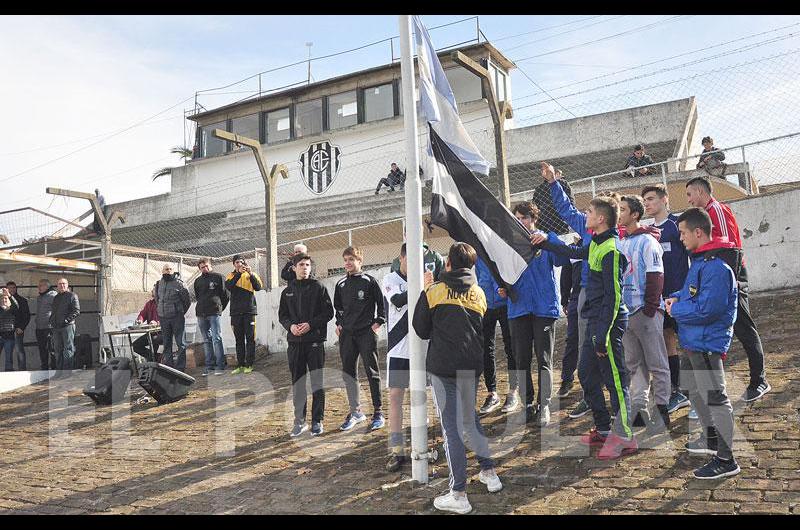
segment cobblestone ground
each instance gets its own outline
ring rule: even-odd
[[[200,378],[185,400],[165,405],[135,403],[143,391],[133,387],[131,405],[96,407],[80,394],[88,376],[74,376],[0,395],[0,513],[78,514],[83,513],[310,513],[314,514],[433,513],[432,498],[447,488],[447,466],[442,458],[430,468],[432,479],[425,487],[410,482],[410,466],[393,476],[385,472],[386,430],[368,434],[365,423],[348,433],[337,431],[347,407],[336,354],[329,354],[326,384],[340,387],[328,390],[324,436],[290,439],[291,406],[286,358],[278,354],[261,363],[255,374]],[[478,465],[471,454],[468,493],[476,514],[661,513],[800,513],[800,437],[798,392],[800,388],[800,291],[783,291],[754,297],[753,306],[767,354],[767,374],[773,389],[763,400],[747,405],[738,400],[747,382],[747,360],[737,341],[728,361],[728,379],[736,414],[736,451],[743,473],[722,482],[691,480],[691,471],[705,460],[679,450],[698,423],[688,421],[686,407],[676,414],[672,434],[639,442],[647,448],[619,461],[607,463],[596,460],[577,444],[577,436],[591,428],[589,416],[572,421],[565,415],[578,398],[575,392],[564,400],[554,399],[553,424],[543,430],[518,425],[518,416],[505,416],[497,411],[484,420],[505,488],[491,495],[477,479]],[[505,361],[499,361],[500,391],[505,389]],[[362,403],[369,403],[368,387],[362,384]],[[559,341],[556,357],[560,357],[563,340]],[[556,332],[563,339],[563,321]]]

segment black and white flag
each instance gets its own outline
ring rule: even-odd
[[[524,272],[537,249],[531,246],[528,232],[516,218],[484,185],[439,136],[433,128],[429,127],[431,147],[435,161],[434,165],[431,206],[431,222],[447,231],[454,240],[468,243],[475,248],[480,258],[486,263],[499,285],[508,288],[516,282]]]

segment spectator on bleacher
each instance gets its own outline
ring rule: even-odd
[[[163,341],[161,332],[143,334],[132,343],[133,350],[140,355],[151,361],[157,362],[156,354],[157,356],[158,347],[162,345]],[[136,325],[147,324],[153,325],[158,324],[160,321],[155,300],[155,289],[150,291],[150,298],[145,304],[136,319]],[[151,338],[153,347],[152,353],[149,347],[148,334]]]
[[[653,173],[653,167],[641,167],[653,164],[653,160],[649,155],[645,154],[645,147],[641,144],[637,144],[634,148],[633,154],[627,158],[626,169],[630,170],[631,176],[635,176],[635,177],[648,175]]]
[[[51,286],[47,279],[41,279],[38,283],[39,296],[37,296],[35,322],[37,343],[40,356],[40,370],[54,369],[56,366],[50,366],[50,353],[52,349],[52,327],[50,323],[50,316],[52,312],[53,301],[57,293],[55,286]]]
[[[18,370],[22,371],[26,371],[26,353],[24,347],[24,332],[31,319],[31,315],[27,299],[21,296],[17,291],[17,287],[16,283],[12,281],[8,281],[6,287],[11,295],[18,304],[18,309],[15,333],[15,338],[17,357]]]
[[[697,169],[704,169],[709,175],[717,177],[724,177],[726,166],[723,162],[725,155],[723,151],[719,151],[714,145],[714,140],[709,136],[702,138],[703,151],[699,158],[697,165]]]
[[[388,187],[390,192],[395,191],[395,186],[403,186],[406,179],[405,172],[400,170],[396,163],[391,163],[391,169],[388,175],[380,180],[375,191],[375,195],[378,195],[381,188],[384,185]]]
[[[726,248],[719,251],[719,255],[734,272],[738,283],[738,305],[734,327],[734,334],[741,343],[747,354],[750,372],[750,381],[742,400],[749,402],[760,398],[772,388],[765,378],[763,345],[760,336],[749,310],[749,298],[748,277],[743,255],[740,231],[735,217],[728,206],[717,201],[712,195],[712,183],[704,177],[697,177],[687,182],[686,186],[688,203],[695,207],[702,208],[708,212],[712,222],[712,239],[724,238],[734,244],[734,248]]]
[[[561,218],[558,214],[553,205],[550,188],[550,184],[543,176],[549,165],[547,162],[542,161],[540,164],[540,173],[542,176],[542,181],[534,190],[532,198],[532,202],[536,205],[540,212],[540,216],[537,225],[547,231],[552,231],[558,234],[565,234],[570,232],[570,228]],[[570,203],[574,205],[574,200],[571,189],[568,183],[561,174],[561,170],[556,169],[557,177],[565,194],[569,198]]]
[[[281,272],[281,278],[288,283],[292,281],[296,278],[293,261],[294,256],[302,254],[307,254],[308,250],[306,245],[301,243],[295,245],[292,253],[289,257],[287,262]],[[314,276],[312,266],[312,277]]]
[[[69,289],[69,281],[65,278],[60,278],[57,283],[58,293],[53,300],[50,322],[53,330],[53,342],[56,361],[56,370],[71,370],[73,366],[75,325],[76,320],[80,313],[80,304],[78,296]]]

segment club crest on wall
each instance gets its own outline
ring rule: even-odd
[[[312,192],[320,195],[325,193],[330,187],[338,175],[341,165],[341,148],[326,140],[309,146],[300,156],[302,179],[306,187]]]

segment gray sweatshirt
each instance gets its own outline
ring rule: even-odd
[[[37,330],[51,328],[50,321],[52,310],[53,301],[57,293],[56,287],[50,287],[48,290],[40,294],[37,298],[36,312],[35,321]]]

